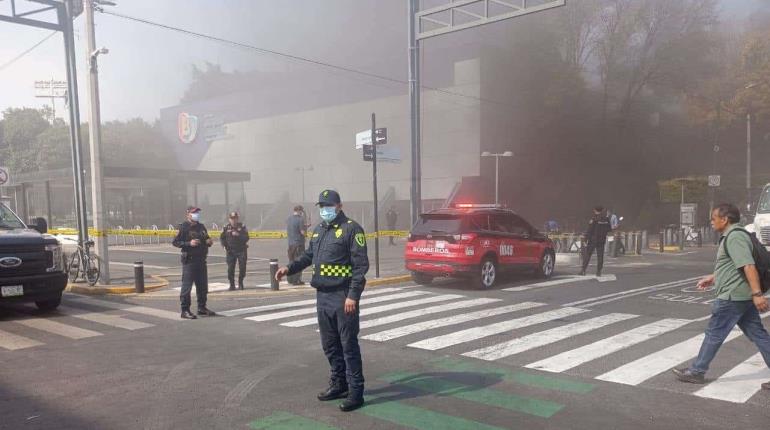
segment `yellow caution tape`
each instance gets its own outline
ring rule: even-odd
[[[88,228],[89,236],[94,237],[121,236],[141,236],[164,237],[176,237],[177,230],[157,230],[135,229],[120,229],[98,230]],[[249,237],[256,239],[283,239],[288,237],[286,231],[279,231],[249,231]],[[384,230],[379,232],[379,237],[407,237],[410,232],[403,230]],[[57,228],[49,230],[49,234],[56,235],[78,235],[77,229],[63,228]],[[373,238],[377,235],[374,232],[366,234],[367,238]],[[306,236],[311,237],[313,232],[309,232]]]

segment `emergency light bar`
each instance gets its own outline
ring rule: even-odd
[[[464,203],[458,203],[454,204],[455,209],[456,208],[475,208],[492,209],[496,209],[503,208],[503,205],[497,204],[484,204]]]

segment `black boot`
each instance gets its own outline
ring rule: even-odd
[[[325,391],[321,392],[317,395],[318,401],[327,401],[346,398],[348,397],[348,387],[346,382],[331,382],[329,386]]]
[[[208,316],[208,317],[217,315],[215,313],[215,312],[208,310],[205,306],[203,307],[199,307],[197,313],[200,316]]]
[[[236,289],[234,284],[230,284],[229,289],[227,290],[231,291],[235,291],[235,289]]]
[[[353,411],[360,408],[364,405],[364,399],[362,394],[358,394],[350,393],[352,394],[339,405],[340,410],[344,412],[348,412]]]
[[[197,319],[197,317],[193,314],[191,313],[189,309],[185,310],[184,309],[181,313],[181,318],[184,319]]]

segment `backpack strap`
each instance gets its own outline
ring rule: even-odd
[[[743,228],[736,228],[732,230],[723,238],[725,254],[730,258],[731,258],[727,245],[727,241],[729,237],[733,232],[737,231],[741,231],[749,235],[749,239],[751,240],[751,235],[748,231]],[[753,249],[752,252],[753,254]]]

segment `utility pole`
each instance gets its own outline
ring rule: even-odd
[[[747,139],[746,162],[746,180],[747,202],[747,208],[750,212],[752,206],[751,183],[751,113],[747,113],[746,117],[747,121]]]
[[[375,278],[380,278],[379,255],[379,237],[378,198],[377,175],[377,155],[376,120],[375,113],[372,113],[371,118],[371,141],[372,151],[373,185],[374,224],[375,236]]]
[[[411,173],[410,190],[411,226],[417,222],[421,209],[421,174],[420,125],[420,102],[421,94],[419,64],[419,41],[417,37],[418,29],[417,13],[419,12],[419,0],[409,0],[408,42],[409,56],[409,77],[410,119],[411,141]]]
[[[101,127],[97,56],[108,51],[104,48],[97,50],[95,38],[94,12],[96,4],[95,0],[83,0],[86,29],[86,51],[89,69],[89,79],[88,83],[90,116],[89,125],[91,185],[93,209],[92,209],[95,247],[102,260],[100,280],[105,284],[110,284],[109,257],[106,215],[104,203],[104,185],[101,144]]]

